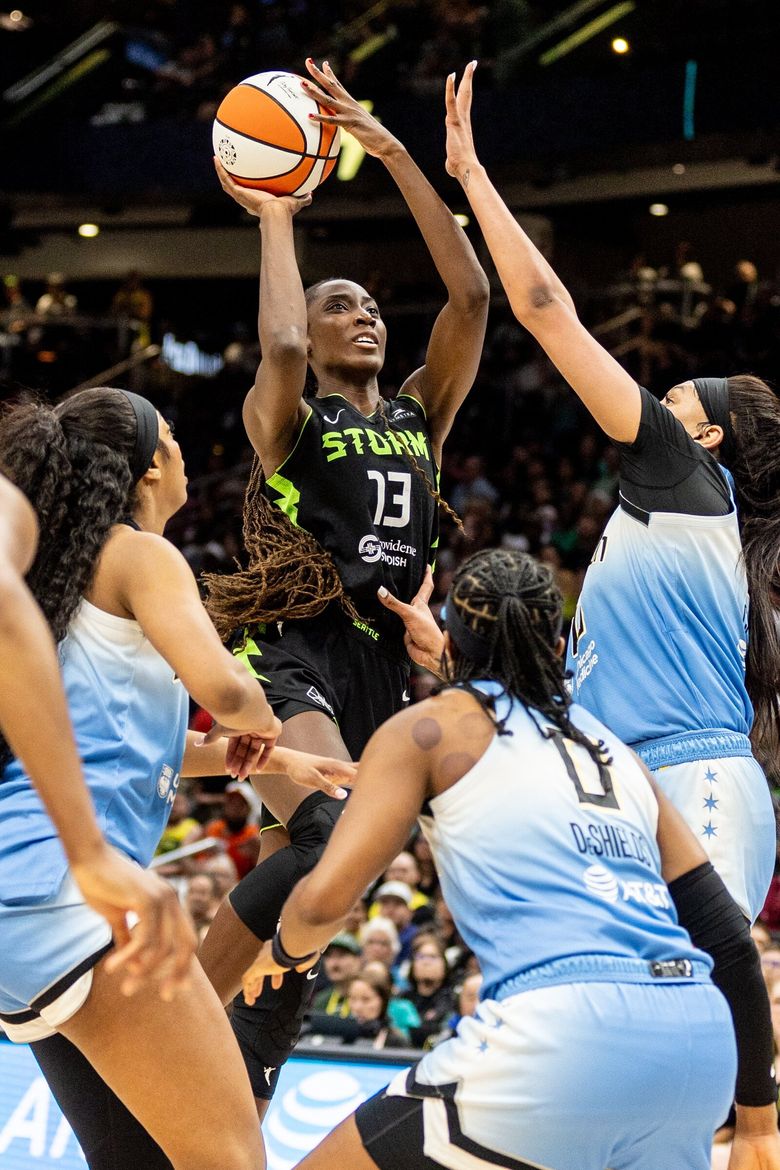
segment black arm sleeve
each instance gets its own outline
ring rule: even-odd
[[[690,437],[676,417],[644,388],[640,387],[642,410],[639,431],[633,444],[617,444],[620,458],[620,488],[622,496],[633,506],[645,512],[672,512],[690,515],[715,516],[728,514],[733,508],[727,482],[716,460],[699,444]]]
[[[709,953],[714,960],[713,981],[726,998],[731,1011],[737,1040],[738,1063],[736,1103],[748,1106],[764,1106],[777,1103],[777,1091],[773,1067],[774,1045],[770,1007],[757,950],[750,935],[749,925],[711,864],[706,862],[670,883],[669,887],[681,924],[689,933],[695,946]]]

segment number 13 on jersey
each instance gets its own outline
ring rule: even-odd
[[[376,484],[377,500],[373,518],[374,523],[382,526],[400,528],[408,526],[411,515],[411,473],[390,471],[386,473],[371,469],[367,471],[368,479]]]

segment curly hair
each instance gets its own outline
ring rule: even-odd
[[[136,437],[136,421],[131,405],[120,389],[100,388],[78,392],[55,407],[34,400],[12,406],[4,415],[0,435],[0,468],[27,496],[37,515],[41,535],[36,557],[27,576],[28,585],[41,608],[57,644],[62,640],[82,597],[92,581],[101,552],[113,525],[131,512],[134,494],[130,464]],[[0,765],[11,758],[5,740],[0,737]]]
[[[490,646],[487,661],[476,664],[453,643],[449,660],[443,663],[446,685],[464,685],[495,717],[496,701],[468,684],[485,679],[497,680],[506,694],[520,701],[528,709],[535,709],[566,738],[585,747],[600,770],[610,762],[603,741],[593,741],[569,720],[571,700],[565,684],[564,663],[558,652],[563,600],[549,567],[536,561],[531,555],[505,549],[480,551],[463,562],[454,574],[447,604],[456,608],[463,623]],[[503,721],[495,718],[499,733],[506,733]],[[542,735],[549,738],[552,733],[537,724]]]
[[[736,375],[727,379],[736,453],[729,468],[734,478],[742,540],[743,555],[750,599],[746,667],[746,685],[755,713],[751,738],[758,758],[765,763],[776,761],[780,747],[780,628],[778,624],[780,601],[780,401],[776,393],[760,378],[750,375]]]

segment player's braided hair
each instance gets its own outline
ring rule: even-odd
[[[479,679],[495,680],[503,686],[505,693],[519,700],[526,708],[536,710],[557,728],[563,736],[585,747],[600,769],[609,762],[603,742],[590,739],[571,722],[569,715],[571,700],[565,685],[563,661],[556,650],[561,628],[562,598],[550,568],[527,554],[501,548],[478,552],[462,563],[454,575],[447,604],[455,608],[461,621],[489,647],[486,661],[474,662],[453,642],[450,661],[444,664],[447,684],[468,684]],[[474,696],[495,715],[495,700],[469,687]],[[505,733],[503,721],[496,718],[499,733]],[[540,727],[542,735],[551,734]]]
[[[751,375],[728,377],[729,406],[733,422],[735,455],[729,468],[734,477],[742,537],[743,554],[750,596],[748,648],[746,663],[746,684],[755,712],[752,739],[757,755],[776,770],[780,740],[780,629],[778,622],[780,603],[780,399],[763,380]]]
[[[55,407],[32,400],[15,405],[4,414],[0,431],[0,468],[27,496],[37,515],[40,533],[37,554],[26,581],[42,610],[57,644],[62,640],[83,595],[90,585],[102,550],[113,525],[132,512],[134,493],[130,464],[136,437],[136,419],[130,403],[120,390],[100,387],[75,394]],[[11,758],[4,739],[0,736],[0,766]]]
[[[282,620],[300,620],[318,615],[333,601],[338,601],[350,618],[359,620],[359,615],[345,590],[332,557],[311,534],[293,524],[283,512],[267,498],[263,490],[265,479],[259,459],[255,456],[245,496],[243,514],[243,537],[248,560],[247,566],[230,575],[211,573],[202,575],[207,590],[206,608],[221,637],[226,640],[238,627]]]

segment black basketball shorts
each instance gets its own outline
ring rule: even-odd
[[[317,617],[297,622],[286,622],[239,633],[233,643],[233,653],[242,659],[262,685],[275,714],[283,722],[304,711],[321,711],[334,720],[352,759],[358,759],[374,731],[409,702],[409,661],[401,642],[390,644],[378,631],[357,628],[336,604]]]

